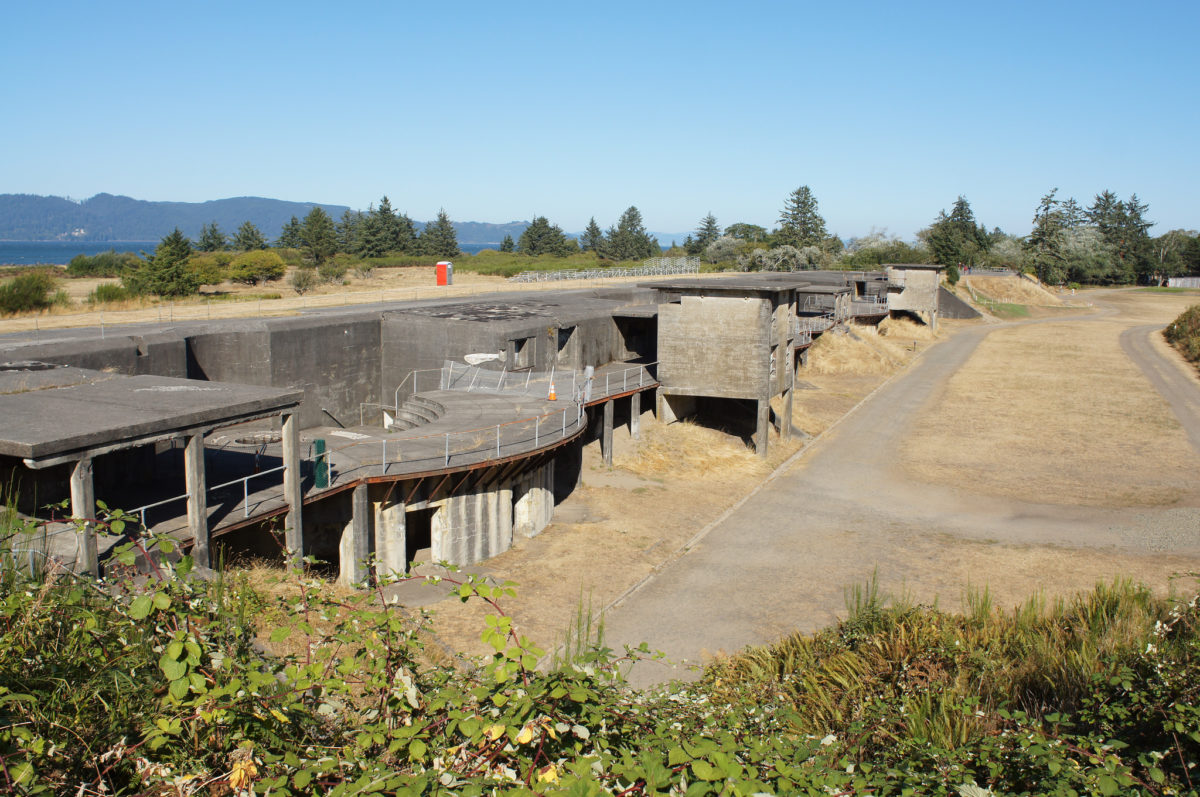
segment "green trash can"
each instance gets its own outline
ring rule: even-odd
[[[314,463],[314,487],[320,489],[329,487],[329,470],[328,457],[326,451],[326,441],[323,439],[316,439],[313,441]]]

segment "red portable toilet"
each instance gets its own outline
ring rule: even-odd
[[[436,284],[440,286],[453,285],[453,264],[449,261],[439,261],[436,265]]]

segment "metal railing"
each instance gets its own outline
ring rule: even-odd
[[[455,390],[522,395],[548,395],[551,384],[564,396],[587,403],[657,383],[656,370],[658,362],[631,365],[620,369],[608,368],[594,372],[589,386],[586,372],[573,369],[561,370],[556,366],[548,372],[494,370],[447,361],[443,368],[442,390]]]
[[[874,297],[863,297],[851,300],[851,311],[852,315],[879,315],[889,313],[889,306],[886,298],[881,299]]]
[[[664,276],[698,273],[700,269],[700,261],[698,257],[669,258],[648,258],[640,267],[622,267],[545,271],[524,271],[510,278],[508,282],[538,282],[626,277]]]

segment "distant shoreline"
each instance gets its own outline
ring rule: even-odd
[[[0,268],[42,265],[67,265],[72,258],[80,254],[93,255],[113,249],[119,252],[131,251],[137,253],[143,251],[152,252],[159,242],[155,241],[14,241],[0,240]],[[473,254],[487,248],[498,249],[500,243],[464,243],[459,245],[464,253]]]

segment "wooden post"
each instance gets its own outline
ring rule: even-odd
[[[195,563],[204,567],[211,567],[209,544],[209,532],[207,514],[205,462],[204,455],[204,434],[199,431],[188,436],[184,454],[185,470],[185,480],[187,495],[188,525],[194,540],[192,553]]]
[[[304,555],[303,514],[303,503],[299,451],[299,428],[296,412],[286,412],[281,415],[282,427],[282,442],[284,466],[284,495],[288,508],[285,518],[285,543],[291,564],[298,566]]]
[[[82,533],[83,537],[81,554],[83,571],[94,577],[99,576],[97,545],[95,525],[92,521],[95,513],[95,507],[92,459],[85,457],[75,463],[70,478],[70,504],[72,517],[83,522]]]

